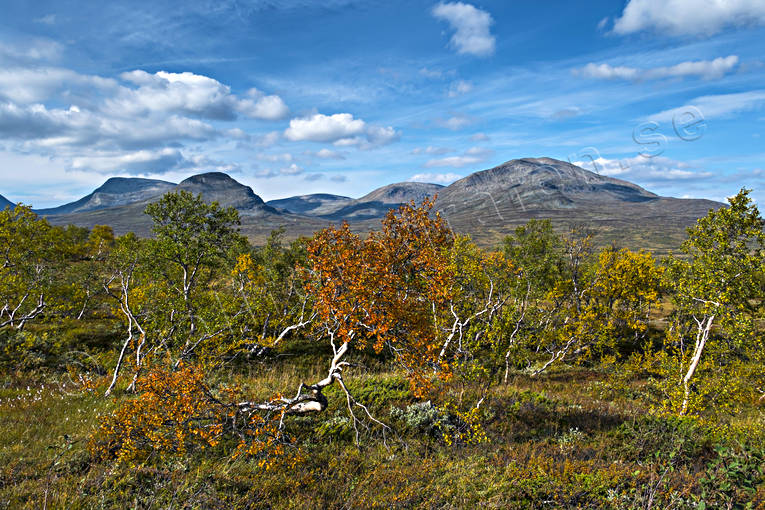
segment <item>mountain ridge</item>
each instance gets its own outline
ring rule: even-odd
[[[151,179],[137,178],[111,177],[91,193],[73,202],[50,208],[35,210],[40,215],[52,215],[76,213],[121,206],[140,201],[163,194],[177,185],[167,181]]]
[[[357,199],[328,194],[301,195],[264,202],[251,188],[220,172],[210,172],[189,177],[169,190],[184,190],[201,194],[206,201],[217,201],[223,206],[236,206],[242,219],[242,232],[256,243],[263,242],[274,228],[284,228],[287,239],[310,235],[322,228],[347,220],[355,231],[363,232],[379,227],[379,220],[390,210],[412,200],[419,203],[427,196],[438,195],[433,209],[441,214],[455,232],[471,235],[481,245],[494,245],[518,226],[532,219],[550,219],[557,230],[563,231],[585,225],[598,232],[597,243],[649,249],[664,252],[678,248],[687,228],[710,210],[725,205],[711,200],[683,199],[660,196],[632,183],[586,170],[570,163],[549,158],[522,158],[508,161],[492,168],[475,172],[447,186],[429,183],[395,183],[380,187]],[[128,204],[80,212],[47,215],[51,223],[64,225],[70,223],[88,227],[98,224],[111,224],[119,235],[130,230],[145,236],[152,234],[150,220],[143,212],[147,204],[160,199],[159,195]]]
[[[16,205],[10,201],[4,197],[5,196],[0,195],[0,210],[4,210],[7,207],[13,207]]]

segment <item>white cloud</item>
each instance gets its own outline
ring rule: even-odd
[[[283,167],[277,170],[273,170],[269,169],[260,171],[256,173],[256,177],[269,179],[279,177],[287,177],[300,175],[304,173],[304,169],[300,166],[292,162],[289,166]]]
[[[261,153],[256,157],[262,161],[275,162],[292,162],[294,158],[291,153],[267,154]]]
[[[8,102],[0,104],[0,137],[10,140],[18,140],[24,142],[24,150],[53,151],[53,155],[76,151],[80,152],[90,149],[126,149],[130,150],[180,142],[184,140],[209,140],[219,135],[211,125],[198,120],[174,115],[161,119],[139,117],[127,119],[113,118],[73,106],[67,109],[49,109],[42,104],[22,105]]]
[[[410,154],[417,155],[421,154],[436,155],[441,155],[449,153],[455,150],[447,147],[441,147],[429,146],[425,148],[418,147],[412,150]]]
[[[484,160],[493,154],[493,150],[481,147],[472,147],[464,151],[463,155],[432,159],[428,161],[423,165],[425,168],[442,167],[448,167],[461,168],[470,165],[476,164]]]
[[[9,44],[0,42],[0,60],[7,59],[21,61],[31,61],[52,60],[56,59],[61,55],[63,47],[60,43],[51,40],[43,39],[32,39],[23,41],[17,44]]]
[[[241,100],[237,109],[243,114],[253,119],[270,120],[277,120],[285,118],[289,113],[289,109],[282,99],[276,95],[266,95],[256,89],[250,89],[247,94],[254,99]]]
[[[719,79],[734,69],[739,64],[739,57],[735,55],[725,57],[718,57],[713,60],[691,61],[682,62],[672,66],[649,68],[644,69],[626,66],[613,66],[604,63],[600,64],[590,63],[580,69],[574,70],[574,74],[590,78],[614,80],[618,79],[622,80],[639,81],[654,79],[687,77],[696,76],[706,79]]]
[[[368,141],[367,148],[386,145],[398,140],[401,134],[392,127],[370,126],[367,129],[366,136]]]
[[[116,97],[108,99],[104,108],[115,115],[126,116],[136,116],[148,113],[175,113],[215,120],[234,120],[240,114],[256,119],[267,120],[276,120],[285,117],[289,111],[280,97],[273,95],[267,96],[254,89],[249,92],[250,98],[242,99],[231,93],[231,88],[212,78],[188,72],[172,73],[161,71],[151,74],[141,70],[136,70],[121,74],[122,79],[137,86],[137,88],[122,87]]]
[[[63,90],[69,95],[92,95],[96,92],[107,92],[117,90],[119,84],[114,80],[91,75],[83,75],[67,69],[51,67],[36,68],[14,67],[0,68],[0,98],[4,98],[14,102],[24,104],[42,102],[50,98],[54,94]]]
[[[493,154],[494,150],[482,147],[471,147],[465,151],[465,154],[469,156],[482,157],[487,157]]]
[[[308,117],[292,119],[284,133],[285,138],[293,142],[305,141],[333,143],[337,146],[352,146],[356,145],[362,148],[369,148],[388,144],[398,139],[401,135],[394,128],[369,125],[361,119],[355,119],[351,113],[340,113],[329,115],[316,113]]]
[[[576,161],[572,164],[604,175],[630,181],[661,183],[676,181],[686,182],[701,179],[708,179],[714,175],[709,172],[695,170],[693,166],[687,163],[660,156],[649,158],[640,156],[630,158],[618,159],[597,158],[593,161]]]
[[[489,141],[490,137],[484,133],[476,133],[470,137],[470,140],[476,142],[485,141]]]
[[[85,156],[75,157],[71,161],[70,170],[77,171],[93,171],[104,174],[126,174],[130,175],[143,174],[161,174],[173,171],[183,170],[190,171],[214,171],[231,172],[238,171],[238,166],[211,159],[201,154],[186,156],[180,150],[173,148],[165,148],[156,150],[142,150],[124,153],[118,153],[100,152]]]
[[[192,168],[201,162],[183,157],[179,151],[186,142],[208,142],[224,136],[237,141],[239,145],[271,146],[278,142],[281,133],[273,132],[258,137],[250,135],[239,128],[217,129],[205,120],[233,120],[242,116],[273,120],[287,113],[286,107],[278,96],[268,95],[252,88],[243,99],[232,93],[229,87],[211,78],[191,73],[169,73],[161,71],[153,74],[138,70],[120,75],[120,80],[76,73],[68,69],[53,67],[21,67],[17,66],[0,67],[0,139],[6,141],[10,150],[39,154],[68,161],[71,168],[85,169],[89,164],[95,171],[120,170],[139,173],[146,166],[157,172],[178,168]],[[225,164],[207,162],[208,167],[231,168]],[[49,106],[54,101],[58,104],[69,101],[70,107]]]
[[[621,16],[615,20],[613,32],[623,35],[648,30],[667,33],[671,35],[711,35],[729,26],[740,26],[765,24],[765,3],[761,0],[629,0]]]
[[[692,107],[698,109],[705,119],[724,117],[737,113],[756,110],[765,105],[765,90],[756,90],[749,92],[703,96],[693,99],[688,105],[676,108],[665,110],[651,116],[647,119],[659,122],[670,121],[674,118],[678,118],[689,111]]]
[[[408,180],[408,182],[419,182],[443,184],[450,184],[455,181],[462,178],[462,176],[454,173],[446,173],[442,174],[434,173],[421,173],[412,176]]]
[[[335,141],[332,145],[339,147],[343,147],[360,146],[363,142],[363,137],[351,137],[349,138],[342,138]]]
[[[451,84],[448,92],[448,96],[452,98],[468,93],[473,90],[473,85],[471,82],[463,80],[459,80],[452,83]]]
[[[352,114],[346,113],[339,113],[331,115],[317,113],[308,117],[292,119],[283,135],[289,140],[294,141],[333,142],[343,139],[352,138],[363,133],[366,128],[366,124],[363,120],[354,118]]]
[[[346,158],[342,153],[325,148],[324,148],[313,154],[316,157],[323,159],[333,159],[342,160]]]
[[[450,157],[436,159],[432,159],[425,163],[424,167],[428,168],[439,167],[449,167],[460,168],[477,163],[483,160],[483,158],[474,156],[452,156]]]
[[[294,163],[293,163],[286,167],[285,167],[279,170],[282,175],[298,175],[302,173],[303,173],[303,168],[298,165]]]
[[[186,161],[179,149],[165,148],[158,150],[142,150],[129,153],[108,155],[104,154],[73,158],[71,168],[75,170],[94,171],[101,173],[109,173],[117,171],[133,174],[138,173],[161,173],[178,168]]]
[[[473,123],[473,119],[463,114],[458,114],[446,119],[436,119],[436,124],[442,127],[455,131],[459,130]]]
[[[495,50],[495,38],[490,32],[490,27],[493,22],[491,15],[487,12],[479,9],[470,4],[460,2],[438,3],[432,10],[433,16],[441,20],[447,21],[455,32],[451,37],[450,44],[456,49],[458,54],[468,54],[478,56],[487,56],[493,54]]]

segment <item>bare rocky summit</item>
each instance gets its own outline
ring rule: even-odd
[[[239,210],[241,215],[259,215],[265,213],[279,214],[277,210],[265,203],[251,188],[240,183],[226,174],[219,172],[210,172],[189,177],[177,185],[172,191],[184,190],[196,194],[201,194],[206,202],[217,202],[223,207],[233,207]]]

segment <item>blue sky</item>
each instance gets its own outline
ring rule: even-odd
[[[142,176],[176,181],[203,171],[225,171],[267,199],[321,191],[358,197],[383,184],[408,180],[445,183],[514,158],[547,156],[579,163],[586,168],[635,182],[659,194],[722,200],[744,186],[754,188],[759,203],[765,199],[765,8],[763,0],[652,0],[560,2],[485,1],[480,3],[419,1],[285,0],[150,2],[3,1],[0,22],[0,195],[42,208],[79,198],[111,176]]]

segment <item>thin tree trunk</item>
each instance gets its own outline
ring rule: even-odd
[[[698,329],[695,348],[691,362],[687,372],[683,379],[684,395],[680,414],[683,415],[687,414],[690,397],[690,382],[694,375],[701,358],[703,350],[708,339],[715,316],[713,315],[701,321],[697,321]]]

